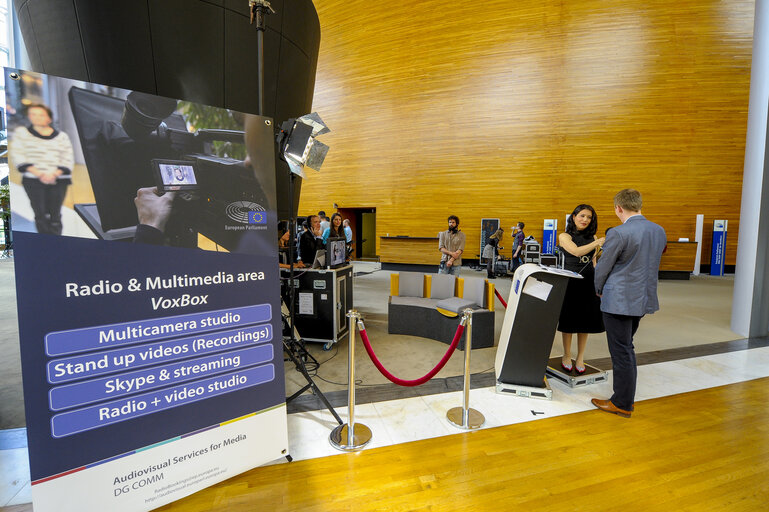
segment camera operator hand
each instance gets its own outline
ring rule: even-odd
[[[137,209],[139,223],[152,227],[163,232],[171,213],[175,192],[167,192],[160,195],[155,187],[146,187],[138,190],[137,195],[134,201]]]

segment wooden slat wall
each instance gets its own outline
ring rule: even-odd
[[[693,270],[696,257],[696,243],[692,242],[683,242],[681,243],[668,241],[666,252],[663,253],[660,263],[660,270],[673,271],[687,271],[691,272]]]
[[[304,183],[299,213],[331,211],[333,202],[342,207],[376,207],[378,237],[387,233],[434,237],[451,212],[461,217],[471,258],[477,251],[481,217],[500,217],[506,232],[503,254],[510,254],[509,226],[522,219],[527,225],[526,232],[541,240],[543,218],[563,219],[580,201],[594,205],[598,213],[600,231],[618,223],[612,208],[612,197],[620,188],[633,187],[643,191],[646,216],[664,226],[670,240],[694,236],[696,213],[705,213],[704,264],[710,261],[710,230],[714,218],[729,219],[726,264],[735,263],[749,89],[754,1],[583,0],[492,0],[462,7],[439,0],[393,3],[364,0],[314,0],[323,26],[314,107],[334,131],[322,139],[332,147],[320,174],[312,174]]]
[[[402,238],[384,237],[379,240],[379,249],[380,261],[391,263],[419,264],[426,265],[436,264],[441,258],[441,254],[438,249],[439,243],[438,238]]]

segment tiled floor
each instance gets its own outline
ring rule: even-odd
[[[769,347],[752,349],[640,366],[637,396],[636,415],[643,414],[643,400],[682,393],[769,376]],[[450,408],[462,405],[462,392],[447,393],[360,405],[356,407],[356,421],[365,424],[372,430],[373,438],[367,448],[371,448],[453,434],[462,432],[447,421],[446,413]],[[573,389],[552,380],[553,400],[532,399],[497,394],[492,387],[471,390],[470,406],[484,414],[486,421],[483,429],[535,420],[593,409],[589,399],[594,396],[607,397],[611,394],[611,377],[608,382]],[[30,482],[26,448],[18,447],[19,431],[0,431],[0,507],[31,502]],[[289,414],[288,424],[291,455],[297,460],[333,455],[339,453],[328,443],[329,433],[336,424],[328,410]],[[338,411],[344,420],[348,419],[346,408]]]
[[[31,502],[31,490],[27,450],[26,447],[4,450],[0,450],[0,506],[6,506],[27,503]]]

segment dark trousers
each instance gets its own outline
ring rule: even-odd
[[[61,209],[69,183],[68,181],[57,181],[57,183],[50,185],[44,184],[37,179],[23,178],[23,185],[28,196],[35,216],[35,222],[38,233],[47,234],[61,235],[62,231],[61,213]]]
[[[613,370],[613,394],[610,400],[618,408],[630,411],[633,407],[636,388],[637,372],[636,359],[633,342],[633,338],[638,328],[641,317],[613,314],[604,312],[603,317]]]
[[[487,277],[490,278],[494,278],[495,274],[496,256],[487,259]]]

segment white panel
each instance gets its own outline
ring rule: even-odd
[[[704,223],[704,214],[698,214],[696,217],[695,242],[697,242],[697,249],[694,266],[693,273],[695,275],[700,275],[701,259],[701,254],[703,233]]]
[[[731,329],[743,336],[750,336],[751,317],[754,313],[753,293],[757,270],[757,264],[766,265],[765,261],[757,262],[759,224],[760,216],[755,213],[760,212],[764,173],[767,120],[767,112],[769,104],[769,5],[763,1],[758,1],[755,8],[754,29],[749,106],[740,219],[732,313]]]

